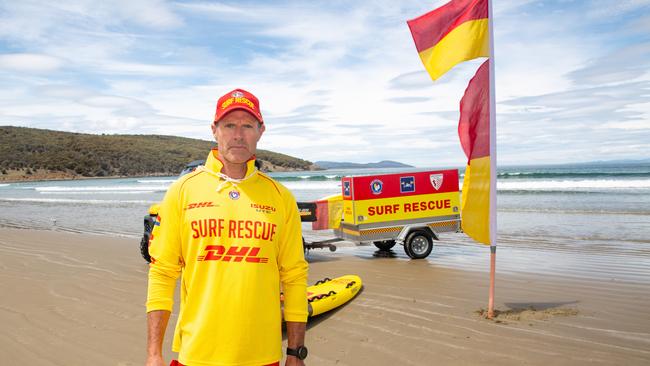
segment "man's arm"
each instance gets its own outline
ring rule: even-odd
[[[288,347],[295,349],[299,347],[304,345],[304,341],[306,329],[306,323],[302,322],[293,322],[287,321],[286,323],[287,339]],[[292,356],[287,356],[287,359],[285,365],[290,366],[296,365],[300,366],[304,365],[304,362],[296,357]]]
[[[167,192],[161,204],[150,242],[149,251],[151,258],[151,263],[149,269],[146,307],[147,313],[147,366],[163,366],[162,345],[169,318],[173,307],[174,291],[177,279],[180,275],[182,264],[181,256],[178,205],[178,184],[174,182]]]
[[[285,201],[286,218],[283,226],[280,230],[280,236],[278,259],[278,266],[281,284],[284,295],[284,319],[288,324],[291,322],[306,323],[308,316],[307,289],[308,264],[304,258],[302,240],[301,223],[296,202],[290,192],[284,188],[286,196]]]
[[[307,290],[308,265],[304,258],[300,217],[295,199],[287,189],[283,187],[286,215],[284,226],[281,230],[278,261],[280,278],[284,295],[284,318],[287,330],[287,343],[290,348],[296,348],[304,345],[306,325],[308,315]],[[293,356],[287,356],[286,366],[292,365],[303,366],[304,362]]]
[[[164,366],[165,364],[162,355],[162,345],[169,318],[171,313],[169,311],[161,310],[156,310],[147,313],[148,332],[147,341],[147,357],[146,366]]]

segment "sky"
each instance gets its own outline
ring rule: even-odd
[[[247,89],[259,97],[266,128],[258,147],[314,161],[372,162],[394,160],[420,167],[464,166],[467,160],[459,144],[457,132],[459,102],[470,79],[484,59],[463,62],[434,83],[425,72],[405,22],[442,5],[445,1],[171,1],[156,0],[70,1],[0,1],[0,124],[96,134],[164,134],[212,140],[210,126],[218,97],[235,88]],[[495,57],[497,120],[497,156],[499,165],[568,163],[601,160],[650,158],[650,0],[538,1],[494,1]]]

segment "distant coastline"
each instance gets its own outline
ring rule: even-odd
[[[111,179],[130,178],[144,178],[159,177],[174,176],[169,174],[155,174],[145,175],[123,176],[118,175],[112,176],[85,176],[72,174],[64,172],[41,172],[37,170],[27,176],[24,171],[17,170],[19,171],[9,171],[5,174],[0,175],[0,183],[11,183],[34,182],[81,180]]]
[[[413,166],[394,161],[386,160],[375,163],[360,163],[344,162],[322,161],[316,161],[315,165],[324,169],[360,169],[383,168],[412,168]]]

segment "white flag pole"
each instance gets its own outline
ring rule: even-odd
[[[487,317],[492,319],[494,315],[495,270],[496,262],[497,232],[497,189],[496,185],[497,179],[497,173],[496,169],[497,163],[496,118],[495,85],[495,70],[494,43],[493,16],[492,1],[488,0],[488,17],[489,49],[490,53],[489,60],[489,113],[490,135],[490,188],[489,211],[490,260],[490,284],[489,291],[488,312]]]

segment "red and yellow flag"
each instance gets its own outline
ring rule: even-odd
[[[483,56],[489,56],[488,7],[488,0],[453,0],[448,3],[428,13],[407,22],[412,34],[418,52],[422,61],[432,80],[436,80],[458,63]]]
[[[468,159],[463,183],[461,204],[462,226],[464,232],[475,240],[485,244],[490,244],[490,186],[491,182],[490,175],[490,142],[489,61],[488,59],[479,68],[475,75],[470,81],[460,104],[460,116],[458,131],[461,145]]]

